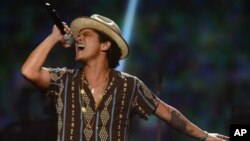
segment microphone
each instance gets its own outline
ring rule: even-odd
[[[59,17],[59,16],[55,9],[51,7],[53,6],[50,5],[50,3],[45,3],[45,7],[46,7],[48,13],[52,19],[55,24],[58,28],[63,36],[66,43],[70,45],[72,45],[74,41],[73,36],[68,34],[66,34],[66,32],[64,30],[64,26],[60,18]]]

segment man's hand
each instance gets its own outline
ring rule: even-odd
[[[64,25],[64,30],[67,33],[65,35],[69,37],[72,35],[72,32],[68,26],[64,21],[63,24]],[[64,48],[67,48],[71,46],[70,44],[67,44],[67,42],[65,41],[65,38],[63,38],[63,40],[61,40],[61,42]],[[67,34],[67,35],[66,35]]]
[[[58,42],[62,42],[61,43],[64,48],[67,48],[71,46],[72,45],[67,44],[65,41],[63,36],[60,31],[56,25],[54,25],[53,28],[51,35],[55,37],[54,40],[55,38]],[[69,27],[68,26],[65,22],[63,22],[64,27],[64,31],[67,33],[65,34],[72,35],[72,33]]]
[[[205,141],[229,141],[229,137],[228,136],[220,135],[222,134],[212,133],[208,133],[208,136]]]

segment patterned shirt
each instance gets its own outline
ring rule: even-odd
[[[83,69],[52,68],[44,68],[49,70],[51,79],[49,88],[47,92],[50,95],[55,99],[56,108],[58,117],[57,130],[57,141],[128,141],[128,131],[131,118],[137,114],[146,121],[155,110],[160,100],[137,78],[128,74],[114,70],[110,70],[108,82],[105,91],[105,93],[102,100],[97,108],[95,108],[95,101],[86,83],[83,83],[82,76]]]

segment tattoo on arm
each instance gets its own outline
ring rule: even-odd
[[[170,108],[170,120],[168,120],[168,123],[173,127],[184,134],[194,138],[200,139],[201,135],[200,136],[201,132],[201,129],[195,125],[191,122],[177,110],[173,108]]]
[[[172,111],[171,114],[171,118],[170,123],[179,130],[183,132],[187,132],[186,129],[186,123],[182,120],[184,119],[181,119],[179,114],[175,111]]]
[[[166,122],[166,123],[174,128],[179,131],[185,134],[186,135],[193,137],[197,136],[197,132],[196,132],[198,128],[179,112],[179,111],[172,107],[162,102],[162,104],[161,102],[156,110],[156,115],[158,116]]]

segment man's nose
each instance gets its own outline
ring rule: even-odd
[[[75,41],[80,42],[83,40],[79,37],[81,36],[77,37],[77,40]]]

